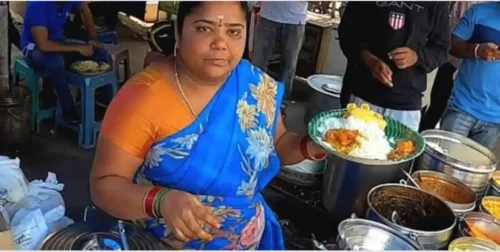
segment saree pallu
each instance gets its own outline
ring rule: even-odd
[[[274,136],[276,132],[279,110],[276,104],[281,104],[284,87],[243,59],[232,72],[227,80],[201,113],[197,119],[188,126],[174,134],[153,144],[136,176],[136,183],[142,184],[149,183],[191,193],[199,198],[221,222],[221,228],[216,230],[204,224],[204,229],[215,238],[208,242],[194,240],[184,243],[177,239],[162,219],[149,219],[145,221],[147,228],[170,246],[177,249],[202,249],[206,250],[227,249],[258,249],[273,250],[284,249],[284,245],[281,228],[276,218],[260,193],[264,188],[279,171],[280,163],[274,147]]]

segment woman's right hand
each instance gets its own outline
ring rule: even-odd
[[[173,190],[166,195],[161,203],[161,213],[168,226],[179,240],[186,242],[190,240],[199,238],[208,241],[213,237],[202,228],[202,223],[204,222],[216,229],[220,229],[220,222],[214,215],[210,213],[208,207],[203,205],[196,196],[186,192],[175,190]]]

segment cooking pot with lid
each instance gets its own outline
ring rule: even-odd
[[[305,124],[308,124],[310,120],[318,114],[325,111],[341,108],[340,101],[340,93],[342,85],[343,78],[342,76],[330,75],[319,74],[317,75],[313,75],[307,78],[307,83],[311,89],[309,93],[308,102],[305,113],[304,120]]]
[[[449,206],[437,197],[431,194],[413,187],[399,184],[384,184],[374,187],[368,194],[368,203],[369,209],[367,213],[367,219],[382,223],[415,240],[426,250],[438,250],[447,246],[451,238],[456,222],[455,215]]]

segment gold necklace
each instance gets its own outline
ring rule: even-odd
[[[192,115],[196,118],[198,118],[198,116],[195,112],[188,100],[181,85],[180,86],[180,82],[177,69],[177,62],[175,58],[174,59],[174,73],[176,80],[176,84],[180,92],[184,102],[187,106]]]

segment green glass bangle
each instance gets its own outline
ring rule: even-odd
[[[161,189],[161,190],[156,196],[154,200],[154,207],[153,212],[156,218],[160,218],[162,217],[161,212],[161,205],[164,198],[167,194],[167,193],[171,191],[171,190],[164,188],[165,189]]]

